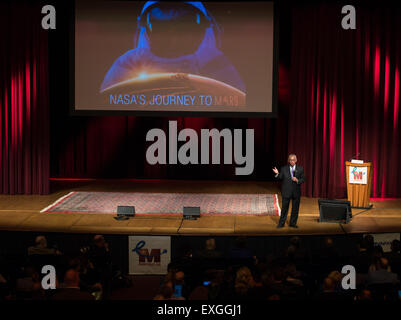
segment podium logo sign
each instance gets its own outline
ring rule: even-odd
[[[167,274],[167,266],[170,262],[170,249],[171,239],[170,237],[142,236],[129,236],[129,274]]]
[[[352,184],[367,184],[367,167],[354,167],[350,166],[349,169],[349,183]]]

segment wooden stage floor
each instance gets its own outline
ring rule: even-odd
[[[279,184],[270,182],[196,181],[177,181],[157,180],[153,181],[123,180],[66,181],[51,181],[52,194],[46,195],[0,195],[0,230],[17,231],[118,234],[161,235],[223,235],[227,236],[244,235],[253,236],[338,234],[361,233],[401,232],[401,199],[372,201],[373,206],[372,210],[353,209],[353,219],[349,224],[327,223],[319,223],[318,199],[303,197],[301,201],[298,223],[299,229],[289,228],[287,224],[283,229],[276,229],[279,217],[259,216],[246,217],[242,216],[204,216],[197,220],[183,220],[180,216],[167,217],[162,215],[158,216],[136,216],[128,220],[119,221],[115,220],[113,215],[104,214],[40,213],[40,211],[64,195],[72,191],[148,192],[234,193],[278,193],[280,198]]]

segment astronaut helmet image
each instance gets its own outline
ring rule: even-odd
[[[195,85],[199,91],[207,91],[206,88],[220,87],[219,93],[225,95],[230,94],[240,96],[243,101],[245,97],[245,85],[241,78],[240,74],[220,49],[220,42],[221,30],[212,16],[201,2],[146,1],[137,20],[137,26],[134,38],[134,48],[116,59],[108,71],[100,88],[100,92],[116,92],[116,88],[125,93],[128,87],[130,93],[149,90],[154,85],[165,88],[167,82],[172,83],[172,88],[179,81],[186,81],[188,88]],[[160,94],[169,94],[169,90],[166,90]]]
[[[148,1],[144,6],[138,19],[138,29],[139,33],[134,41],[134,47],[149,47],[153,54],[160,57],[171,58],[175,58],[196,52],[200,45],[204,41],[208,41],[210,46],[216,46],[215,33],[219,30],[214,30],[205,37],[208,28],[213,28],[212,19],[207,13],[205,8],[201,2],[169,2]]]

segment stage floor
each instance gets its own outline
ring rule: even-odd
[[[59,198],[73,191],[146,192],[233,193],[280,194],[279,184],[268,182],[208,181],[183,181],[161,180],[148,181],[132,180],[115,180],[59,181],[55,180],[51,182],[52,193],[44,196],[32,195],[0,195],[0,230],[17,231],[118,234],[163,235],[221,235],[230,236],[241,235],[256,236],[337,234],[362,233],[401,232],[401,199],[371,201],[374,207],[370,210],[353,209],[353,219],[349,224],[329,223],[319,223],[318,199],[303,197],[301,201],[298,223],[299,229],[289,228],[287,224],[283,229],[276,229],[279,217],[263,216],[202,216],[197,220],[184,220],[179,216],[165,216],[161,215],[143,216],[136,216],[128,220],[118,221],[114,219],[114,215],[102,214],[54,213],[39,213],[42,209],[48,206]]]

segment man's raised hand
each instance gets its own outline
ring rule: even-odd
[[[278,174],[279,172],[277,168],[275,167],[272,169],[275,174]]]

